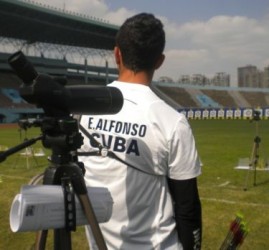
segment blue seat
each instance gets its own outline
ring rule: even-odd
[[[203,94],[199,95],[196,95],[196,97],[200,104],[203,108],[207,108],[211,107],[213,108],[217,108],[221,107],[220,104],[211,99],[209,96],[205,95],[201,95]]]
[[[13,89],[9,88],[2,88],[1,91],[4,95],[10,99],[13,103],[18,104],[23,102],[23,100],[19,94],[18,90]]]

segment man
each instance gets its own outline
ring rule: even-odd
[[[165,35],[162,23],[151,14],[141,13],[126,20],[119,30],[116,39],[116,45],[114,51],[115,58],[119,71],[119,78],[110,85],[120,89],[124,98],[124,104],[122,110],[114,115],[94,115],[82,116],[81,124],[91,135],[89,139],[84,133],[84,144],[80,150],[88,152],[98,150],[96,141],[113,153],[114,157],[93,156],[81,157],[86,169],[85,179],[87,186],[102,186],[107,188],[113,197],[113,210],[111,218],[108,222],[99,224],[108,248],[113,250],[120,249],[132,250],[169,249],[201,249],[201,209],[196,180],[201,171],[192,131],[184,115],[180,114],[169,106],[154,94],[149,87],[155,70],[161,66],[164,60]],[[91,231],[87,228],[89,237]],[[88,240],[93,244],[93,238]],[[92,244],[91,249],[95,248]]]

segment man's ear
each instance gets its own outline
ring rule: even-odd
[[[115,46],[114,49],[114,57],[117,65],[120,65],[121,59],[121,53],[119,47]]]
[[[163,63],[165,59],[165,55],[163,53],[159,58],[155,66],[155,70],[156,70],[161,67],[161,66]]]

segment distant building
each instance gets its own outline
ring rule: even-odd
[[[190,75],[183,75],[179,78],[178,82],[184,84],[190,84],[191,83],[191,79]]]
[[[165,76],[161,76],[158,80],[159,82],[168,83],[174,83],[173,79],[171,77]]]
[[[262,84],[261,84],[263,88],[269,88],[269,66],[267,66],[266,68],[265,66],[262,76]]]
[[[241,87],[262,87],[262,83],[261,85],[262,79],[262,73],[258,70],[256,66],[250,65],[246,65],[248,66],[240,67],[237,69],[238,75],[238,86]]]
[[[230,86],[230,75],[224,72],[219,72],[217,73],[216,73],[214,77],[211,80],[211,84],[215,86],[222,86],[226,87]]]
[[[183,84],[188,84],[205,86],[205,85],[224,86],[230,86],[230,75],[224,72],[218,72],[220,73],[216,73],[214,77],[211,79],[202,74],[184,75],[183,75],[179,78],[177,82]]]
[[[199,85],[208,85],[209,83],[209,79],[205,76],[201,74],[193,74],[191,78],[191,79],[192,84]]]

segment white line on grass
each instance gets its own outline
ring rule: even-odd
[[[218,185],[219,187],[223,187],[228,185],[229,183],[230,185],[230,181],[227,181],[223,183]]]
[[[5,175],[1,174],[1,178],[2,177],[13,179],[28,180],[30,180],[30,178],[25,177],[15,176]]]

